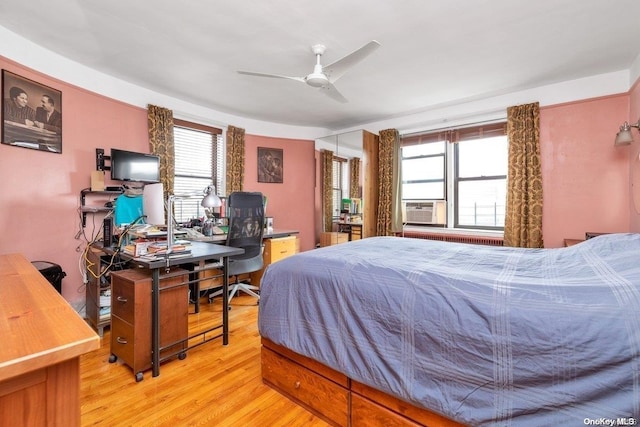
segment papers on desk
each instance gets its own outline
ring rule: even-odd
[[[156,239],[164,238],[166,239],[167,234],[166,227],[146,224],[136,226],[132,227],[129,231],[129,235],[138,238],[151,239],[158,238]],[[183,236],[188,235],[186,231],[177,229],[179,230],[174,230],[174,236]]]
[[[167,254],[167,245],[166,241],[151,241],[139,239],[130,243],[130,244],[124,246],[123,251],[127,254],[137,257],[148,255],[153,256]],[[180,240],[173,244],[171,254],[190,254],[190,242],[184,240]]]
[[[147,247],[147,254],[166,254],[168,249],[166,242],[154,242]],[[172,246],[171,254],[184,253],[190,253],[190,247],[188,242],[183,243],[179,243],[175,242]]]

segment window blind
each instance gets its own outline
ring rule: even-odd
[[[204,190],[208,185],[215,184],[217,195],[221,195],[221,189],[223,188],[224,156],[221,131],[216,128],[209,128],[205,126],[192,124],[192,127],[187,121],[174,124],[175,167],[174,172],[174,195],[197,195],[192,198],[175,201],[175,217],[178,222],[185,222],[195,218],[202,218],[205,214],[204,210],[200,205]]]
[[[406,146],[422,144],[443,141],[455,143],[462,141],[487,138],[506,135],[506,122],[487,124],[479,126],[466,127],[457,129],[449,129],[410,135],[401,137],[401,145]]]

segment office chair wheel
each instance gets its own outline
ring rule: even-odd
[[[141,372],[139,372],[135,374],[135,381],[137,382],[141,382],[144,378],[143,373]]]
[[[184,360],[187,356],[186,352],[180,352],[182,353],[178,353],[178,359],[180,360]]]
[[[112,354],[111,354],[108,359],[109,363],[115,363],[117,361],[118,357],[116,355]]]

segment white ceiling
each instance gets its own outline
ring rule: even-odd
[[[640,1],[636,0],[415,0],[393,1],[347,0],[282,0],[247,2],[208,0],[177,1],[173,0],[104,1],[92,0],[39,0],[0,2],[0,26],[76,62],[150,90],[233,115],[271,122],[339,130],[357,125],[583,77],[629,69],[640,53]],[[321,62],[328,65],[374,39],[382,46],[336,81],[336,87],[350,102],[341,104],[301,82],[239,75],[237,69],[304,77],[312,71],[315,59],[310,47],[321,42],[328,48]]]

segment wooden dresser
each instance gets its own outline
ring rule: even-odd
[[[148,269],[135,268],[111,273],[112,304],[111,309],[111,340],[110,345],[111,355],[109,360],[112,364],[119,358],[133,369],[136,381],[143,380],[143,371],[151,369],[151,346],[152,342],[151,327],[151,288],[151,273]],[[188,279],[188,270],[172,269],[172,274],[182,272],[184,274],[160,280],[160,336],[161,360],[176,353],[180,359],[186,355],[180,351],[186,350],[188,333],[188,287],[186,283]]]
[[[299,239],[296,235],[283,236],[285,237],[267,238],[264,239],[263,268],[259,271],[251,274],[251,283],[256,286],[259,286],[262,277],[267,267],[273,263],[293,255],[300,252]]]
[[[49,426],[80,426],[80,381],[79,358],[83,354],[100,348],[100,338],[56,290],[24,256],[19,254],[0,255],[0,335],[3,341],[0,351],[0,426],[36,425]]]

